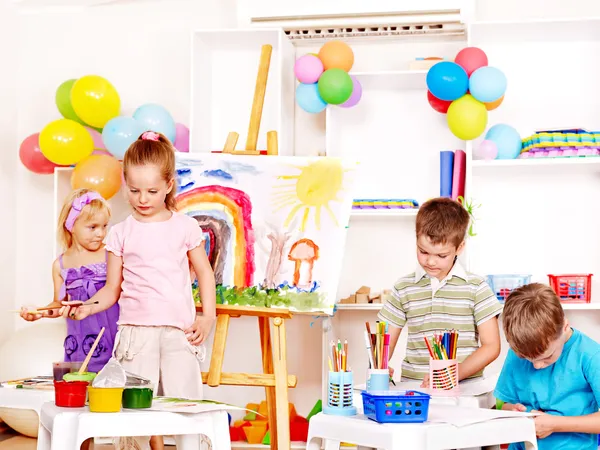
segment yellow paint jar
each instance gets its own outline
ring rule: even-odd
[[[89,408],[91,412],[101,412],[103,413],[120,412],[121,408],[122,399],[124,388],[97,388],[89,386],[88,388],[89,402]]]

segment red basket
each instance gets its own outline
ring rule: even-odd
[[[571,274],[567,275],[549,275],[549,283],[552,288],[557,294],[563,303],[590,303],[591,299],[591,280],[592,274]]]

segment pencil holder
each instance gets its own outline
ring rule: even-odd
[[[430,388],[432,395],[455,395],[458,393],[459,389],[458,361],[454,359],[452,360],[438,360],[430,359],[429,368],[430,384]]]
[[[328,384],[327,403],[323,409],[323,413],[331,415],[336,415],[349,416],[356,415],[357,411],[355,406],[353,406],[353,372],[331,372],[330,370],[328,378]]]
[[[367,392],[382,391],[389,391],[389,369],[368,369],[367,374],[366,388]]]

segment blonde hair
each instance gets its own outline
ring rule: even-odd
[[[78,189],[71,192],[65,199],[59,215],[57,226],[57,238],[61,247],[65,250],[71,247],[73,242],[72,232],[66,228],[66,222],[72,207],[73,201],[85,194],[94,191],[89,189]],[[77,219],[78,220],[83,217],[85,221],[101,213],[105,213],[110,219],[111,215],[110,205],[102,198],[92,200],[89,204],[88,204],[83,207]]]
[[[560,337],[565,321],[565,315],[559,297],[549,286],[538,283],[533,283],[514,290],[505,301],[502,318],[504,331],[508,342],[515,353],[520,357],[534,359],[546,352],[551,342]]]
[[[457,248],[462,244],[465,239],[470,220],[469,214],[463,206],[456,201],[449,198],[435,198],[426,202],[419,208],[416,219],[416,232],[417,238],[422,235],[430,239],[433,244],[443,244],[451,243]]]
[[[160,168],[161,176],[167,183],[175,178],[175,149],[169,140],[162,133],[145,132],[129,147],[124,156],[123,165],[124,176],[126,180],[129,167],[133,166],[150,165],[156,165]],[[174,185],[171,190],[167,195],[165,199],[166,208],[172,211],[176,211],[176,189]],[[158,140],[146,139],[143,138],[146,133],[152,133],[158,137]]]

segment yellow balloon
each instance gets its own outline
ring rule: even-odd
[[[488,117],[488,112],[484,103],[477,100],[468,93],[462,97],[452,102],[449,107],[447,113],[447,123],[452,133],[461,140],[471,140],[476,138],[482,134],[486,128]]]
[[[77,116],[84,122],[92,127],[101,128],[111,119],[119,115],[120,107],[120,98],[116,90],[111,83],[102,77],[94,75],[87,75],[79,79],[74,83],[70,94],[71,104]]]
[[[77,163],[92,154],[94,147],[92,136],[88,132],[82,125],[72,120],[66,119],[59,119],[48,124],[41,132],[39,138],[39,146],[42,153],[49,161],[59,165],[72,165]]]

